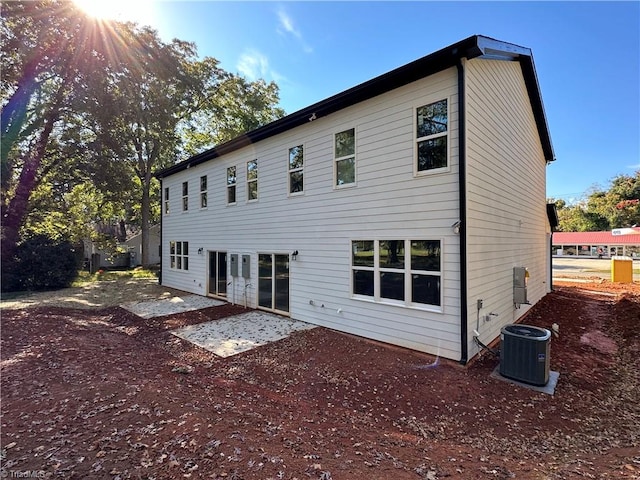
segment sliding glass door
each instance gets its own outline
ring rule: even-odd
[[[280,254],[259,254],[258,306],[262,308],[279,312],[289,313],[289,256]]]
[[[209,268],[208,291],[209,295],[213,295],[222,297],[226,297],[227,293],[227,252],[208,251],[209,259]]]

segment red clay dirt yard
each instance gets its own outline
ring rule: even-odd
[[[551,368],[561,374],[553,397],[488,377],[498,362],[489,353],[468,367],[320,328],[296,333],[288,338],[232,357],[220,358],[169,333],[172,329],[244,312],[242,307],[226,305],[145,320],[119,307],[75,309],[49,302],[40,307],[2,308],[2,475],[9,477],[93,479],[357,479],[596,479],[640,478],[640,285],[595,284],[561,285],[531,310],[524,323],[546,327],[557,322],[561,334],[551,343]]]

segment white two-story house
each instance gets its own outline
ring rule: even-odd
[[[478,340],[487,344],[498,336],[503,325],[515,322],[550,290],[550,230],[545,201],[546,165],[555,159],[530,49],[482,36],[473,36],[162,170],[158,175],[162,184],[162,285],[274,312],[321,326],[465,362],[479,352]]]

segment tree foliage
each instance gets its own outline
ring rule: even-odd
[[[144,263],[148,244],[148,226],[159,219],[158,183],[154,177],[155,172],[205,148],[227,140],[285,114],[278,106],[278,86],[264,81],[251,82],[221,69],[217,60],[210,57],[199,59],[194,44],[178,40],[164,43],[153,29],[130,23],[97,21],[86,17],[70,0],[35,0],[3,4],[0,28],[2,35],[0,46],[3,74],[0,81],[2,152],[2,248],[5,258],[13,258],[21,236],[45,234],[53,238],[62,237],[100,239],[101,226],[117,225],[118,236],[127,227],[142,230]]]
[[[46,235],[36,235],[21,242],[16,250],[16,257],[13,262],[17,267],[3,277],[2,291],[29,290],[43,290],[69,287],[75,278],[79,263],[79,259],[75,248],[69,240],[51,238]]]
[[[565,201],[561,200],[550,199],[549,201],[556,204],[559,220],[559,230],[567,232],[601,231],[640,225],[640,170],[633,175],[619,175],[614,178],[607,190],[593,189],[586,199],[568,206]]]

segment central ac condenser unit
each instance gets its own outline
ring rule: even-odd
[[[550,330],[528,325],[510,324],[501,328],[500,367],[500,375],[525,383],[538,386],[545,386],[549,380],[550,350],[550,342],[551,334]]]

